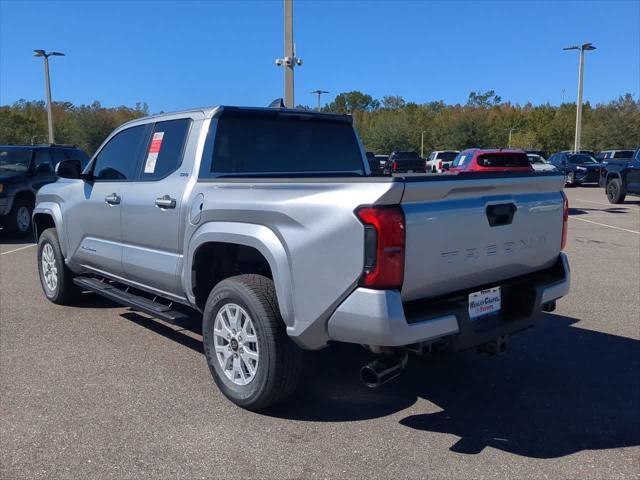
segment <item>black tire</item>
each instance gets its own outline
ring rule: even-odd
[[[73,282],[73,275],[66,265],[60,247],[56,229],[50,228],[43,231],[38,240],[38,271],[42,289],[47,299],[56,304],[67,305],[76,297],[80,290]],[[50,252],[53,254],[53,262],[49,262],[49,271],[55,274],[56,278],[55,286],[51,287],[47,282],[46,277],[47,272],[43,263],[43,251],[46,258]],[[49,245],[52,250],[47,250]],[[55,271],[52,269],[55,265]]]
[[[606,187],[606,194],[609,202],[613,204],[619,204],[623,203],[625,199],[626,193],[619,178],[612,178],[607,182]]]
[[[20,237],[24,237],[32,233],[32,222],[33,202],[26,198],[17,198],[14,202],[12,208],[3,223],[7,230]]]
[[[569,171],[566,176],[566,186],[569,187],[574,187],[576,186],[575,179],[575,174],[573,171]]]
[[[256,411],[264,409],[283,400],[295,390],[300,380],[302,368],[302,351],[287,335],[285,325],[281,317],[272,280],[260,275],[247,274],[228,278],[217,284],[208,297],[203,314],[203,339],[206,361],[216,384],[223,394],[235,404],[248,410]],[[251,318],[257,339],[256,349],[260,355],[253,378],[245,385],[239,385],[229,378],[222,366],[215,349],[214,328],[216,317],[224,305],[239,305]],[[229,339],[229,350],[233,343]]]

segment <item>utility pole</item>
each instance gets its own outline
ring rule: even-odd
[[[287,108],[295,108],[294,93],[294,69],[296,65],[301,67],[303,60],[295,56],[295,45],[293,39],[293,0],[284,0],[284,58],[280,58],[275,60],[276,66],[285,66],[284,79],[284,93],[285,97],[284,101]]]
[[[424,158],[424,130],[421,130],[421,158],[425,159]]]
[[[64,56],[64,53],[56,52],[49,52],[47,53],[43,50],[34,50],[34,56],[44,58],[44,64],[45,80],[47,104],[48,128],[49,143],[51,144],[55,143],[54,139],[54,135],[52,113],[52,106],[50,82],[49,66],[48,57],[51,56]]]
[[[511,148],[512,140],[512,134],[513,132],[519,130],[516,128],[509,128],[508,130],[509,134],[508,141],[508,148]]]
[[[309,93],[316,94],[317,96],[317,111],[320,111],[321,107],[321,95],[325,93],[329,93],[330,92],[326,91],[318,89]]]
[[[565,90],[564,87],[561,91],[562,95],[562,104],[566,103],[565,102]]]
[[[563,50],[580,50],[578,85],[578,94],[576,116],[576,125],[574,147],[574,151],[579,151],[581,146],[581,134],[582,112],[583,84],[584,54],[585,51],[597,49],[590,43],[586,43],[580,46],[572,46],[563,48]]]

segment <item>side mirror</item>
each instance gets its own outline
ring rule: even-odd
[[[76,179],[81,179],[81,164],[79,160],[64,160],[59,162],[56,166],[55,171],[56,175],[63,178]]]

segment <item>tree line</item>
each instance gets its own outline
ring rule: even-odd
[[[493,91],[470,93],[465,104],[448,105],[441,101],[419,104],[405,101],[402,96],[388,96],[378,99],[359,91],[343,92],[321,109],[326,112],[353,114],[356,127],[367,150],[377,153],[388,153],[394,150],[412,150],[420,152],[423,137],[425,155],[432,150],[450,149],[507,147],[510,130],[512,134],[511,146],[553,152],[572,148],[574,140],[576,103],[564,103],[558,106],[525,104],[520,105],[505,101]],[[53,109],[56,142],[77,145],[91,155],[114,128],[125,122],[149,114],[147,103],[139,103],[132,107],[123,106],[111,108],[103,107],[98,101],[88,105],[76,106],[68,102],[54,102]],[[640,143],[640,102],[629,93],[609,102],[593,106],[587,102],[583,107],[582,148],[597,151],[610,148],[636,148]],[[43,143],[47,141],[47,118],[45,102],[20,100],[12,105],[0,106],[0,144],[20,144]],[[311,110],[311,107],[300,105],[302,109]]]
[[[576,103],[564,103],[557,107],[547,104],[535,106],[531,104],[521,105],[503,101],[493,90],[485,92],[471,92],[465,104],[448,105],[441,101],[418,104],[406,101],[400,96],[386,96],[379,100],[358,91],[342,93],[331,102],[323,107],[322,111],[338,113],[351,113],[366,148],[376,153],[388,153],[394,150],[412,150],[420,152],[421,138],[424,132],[424,155],[433,150],[450,149],[460,150],[468,147],[491,148],[507,147],[510,129],[512,133],[511,147],[542,150],[550,153],[573,148],[575,131]],[[609,102],[593,106],[588,102],[583,105],[583,115],[581,148],[596,151],[613,148],[624,148],[635,149],[640,145],[640,100],[636,100],[630,93]]]

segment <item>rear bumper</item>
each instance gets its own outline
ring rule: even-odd
[[[470,291],[458,292],[444,298],[403,304],[399,291],[358,288],[339,306],[328,321],[328,333],[331,340],[342,342],[384,346],[401,346],[437,340],[446,337],[450,337],[452,349],[459,350],[482,344],[501,336],[517,332],[533,325],[543,305],[568,294],[570,283],[570,271],[567,256],[561,253],[556,264],[550,269],[503,282],[503,308],[501,314],[472,322],[469,318],[467,298]],[[488,286],[479,286],[471,291],[477,291]]]

